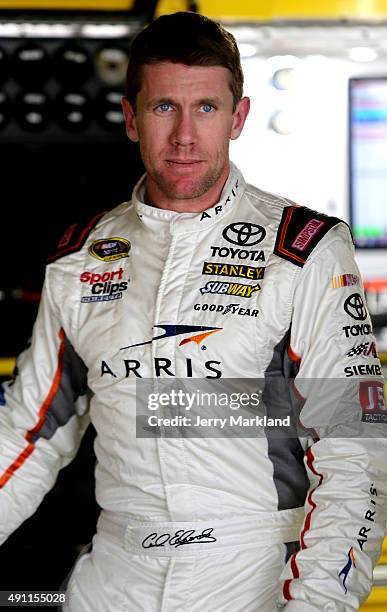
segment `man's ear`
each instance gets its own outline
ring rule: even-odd
[[[233,122],[231,132],[230,139],[234,140],[238,138],[242,131],[244,124],[249,112],[250,108],[250,99],[247,97],[243,97],[239,102],[233,116]]]
[[[122,108],[124,116],[125,121],[126,131],[128,138],[134,142],[138,142],[139,138],[137,130],[135,114],[132,106],[126,97],[122,97]]]

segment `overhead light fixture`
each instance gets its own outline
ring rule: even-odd
[[[256,54],[257,50],[255,45],[247,43],[239,43],[238,46],[239,51],[242,58],[252,57]]]
[[[111,46],[105,46],[97,52],[95,59],[95,63],[98,75],[103,83],[109,86],[117,86],[123,83],[125,79],[126,71],[129,58],[128,54],[129,53],[120,48]]]
[[[373,49],[369,47],[354,47],[349,50],[349,56],[353,61],[364,62],[370,62],[375,60],[378,56],[377,52]]]
[[[15,51],[12,58],[13,68],[13,74],[20,83],[28,83],[35,87],[37,83],[42,84],[48,79],[51,71],[51,61],[48,53],[44,46],[35,42],[27,41],[18,47]]]
[[[80,38],[84,37],[89,38],[127,38],[139,30],[132,25],[127,23],[86,23],[76,22],[72,23],[28,22],[13,22],[15,23],[0,22],[0,38],[72,38],[76,37]]]
[[[0,38],[67,38],[75,36],[79,33],[79,27],[73,24],[47,23],[34,23],[22,22],[8,23],[2,22],[0,25]]]
[[[78,29],[76,25],[63,23],[64,24],[56,23],[22,23],[20,26],[20,35],[22,36],[34,38],[68,38],[76,35]]]
[[[56,113],[55,117],[57,122],[65,131],[74,132],[83,130],[91,120],[92,116],[91,104],[88,95],[82,91],[70,91],[70,90],[64,93],[62,91],[58,96],[56,106]]]
[[[272,83],[275,88],[279,90],[289,90],[293,88],[296,82],[297,76],[296,71],[292,68],[283,68],[276,70],[272,77]]]
[[[81,29],[81,34],[88,38],[120,38],[118,37],[126,38],[131,34],[133,30],[129,25],[125,24],[84,24]]]
[[[286,110],[277,110],[271,117],[269,123],[269,128],[275,132],[281,135],[290,135],[294,131],[295,127],[295,119],[292,113]]]
[[[46,93],[42,91],[29,91],[27,90],[20,93],[16,101],[15,107],[16,113],[16,118],[18,122],[26,131],[35,132],[43,130],[46,127],[50,120],[50,105]]]
[[[54,59],[54,67],[53,71],[57,80],[62,83],[66,83],[72,86],[84,83],[92,73],[91,61],[87,50],[82,46],[78,44],[74,44],[66,43],[57,50]]]

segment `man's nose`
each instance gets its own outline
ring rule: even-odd
[[[174,144],[186,146],[196,143],[196,128],[193,116],[188,112],[179,112],[176,117],[172,137]]]

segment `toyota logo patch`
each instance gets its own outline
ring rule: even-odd
[[[261,242],[266,237],[266,231],[262,226],[246,222],[238,222],[228,225],[223,231],[223,237],[230,243],[242,246],[252,246]]]
[[[359,293],[352,293],[346,300],[344,304],[344,308],[345,312],[355,320],[364,321],[367,317],[367,313],[362,297]]]

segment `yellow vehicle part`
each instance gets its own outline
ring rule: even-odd
[[[387,14],[387,0],[381,0],[259,0],[246,0],[242,2],[222,0],[198,0],[198,11],[211,17],[259,20],[284,19],[335,19],[346,18],[363,19],[384,18]]]
[[[127,10],[133,7],[134,0],[0,0],[0,9],[31,9],[54,10],[107,10],[111,11],[120,10]]]
[[[360,612],[386,612],[387,608],[387,587],[374,587],[370,595],[364,604],[359,608]]]
[[[338,19],[343,18],[366,19],[378,19],[387,17],[387,0],[259,0],[245,0],[241,2],[237,0],[197,0],[198,11],[210,17],[247,20],[296,19]],[[0,8],[14,9],[95,10],[125,11],[132,8],[135,0],[0,0]],[[188,9],[189,5],[188,0],[159,0],[157,15]]]
[[[12,375],[16,362],[16,358],[0,358],[0,376],[3,377],[8,377]]]

